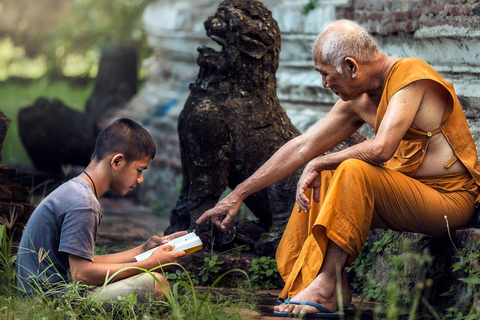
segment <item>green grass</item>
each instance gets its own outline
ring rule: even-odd
[[[237,320],[246,319],[243,315],[244,310],[257,314],[254,310],[254,305],[225,296],[210,294],[208,298],[201,301],[202,305],[200,310],[194,308],[193,295],[187,289],[178,293],[178,304],[179,312],[175,312],[168,304],[151,300],[144,303],[137,302],[135,294],[120,301],[111,302],[109,306],[105,306],[100,301],[73,295],[47,299],[43,299],[39,296],[21,298],[15,295],[9,296],[0,296],[0,319],[17,319],[21,320],[42,319],[96,319],[100,320],[121,319],[134,319],[143,320],[150,319],[179,320],[183,319],[202,320],[222,320],[226,319]]]
[[[52,82],[45,79],[25,81],[6,81],[0,82],[0,110],[4,112],[12,121],[5,140],[2,152],[3,158],[2,162],[14,165],[17,163],[30,163],[29,157],[21,142],[18,132],[18,124],[17,115],[19,110],[24,107],[32,105],[36,99],[40,97],[55,98],[62,100],[64,104],[77,110],[84,111],[85,105],[93,89],[93,80],[88,86],[74,86],[65,81],[61,82]]]
[[[12,253],[13,237],[6,234],[5,226],[0,225],[0,249],[0,319],[101,319],[158,319],[221,320],[225,319],[238,320],[244,319],[245,312],[257,314],[255,297],[250,286],[245,286],[231,294],[215,293],[213,289],[223,277],[229,277],[233,273],[238,273],[243,279],[243,283],[248,284],[249,278],[246,272],[238,269],[230,270],[219,276],[209,287],[200,289],[196,287],[192,277],[183,266],[175,263],[166,264],[149,270],[141,268],[125,268],[116,272],[108,277],[108,283],[120,273],[128,269],[137,269],[153,276],[153,271],[162,273],[161,268],[169,266],[175,268],[182,274],[182,278],[169,281],[169,292],[164,301],[154,301],[152,297],[147,297],[147,301],[141,302],[137,300],[137,295],[133,293],[125,298],[108,302],[98,297],[85,295],[86,286],[81,284],[65,283],[58,283],[54,286],[47,289],[34,281],[33,289],[36,293],[29,296],[19,297],[15,285],[15,272],[13,265],[16,260],[16,254]],[[38,253],[39,261],[46,260],[50,268],[56,268],[42,249]],[[165,289],[158,278],[154,278],[161,286]]]

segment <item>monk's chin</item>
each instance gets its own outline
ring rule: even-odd
[[[338,94],[339,98],[343,101],[345,102],[354,100],[358,97],[353,97],[345,96]]]

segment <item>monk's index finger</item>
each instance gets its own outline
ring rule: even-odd
[[[199,224],[203,223],[206,219],[210,218],[215,215],[215,213],[213,209],[211,209],[205,212],[197,219],[196,223]]]
[[[207,218],[205,213],[203,214],[197,219],[196,223],[199,224],[203,223],[203,221]]]

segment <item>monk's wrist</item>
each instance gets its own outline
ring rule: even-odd
[[[244,181],[243,183],[239,184],[231,193],[229,196],[236,200],[237,199],[241,202],[252,193],[248,191],[250,190]]]

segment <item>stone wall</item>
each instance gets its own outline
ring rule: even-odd
[[[440,25],[446,25],[458,28],[466,28],[471,30],[475,30],[479,28],[480,4],[474,0],[425,0],[409,1],[389,0],[383,1],[369,0],[352,1],[351,10],[345,11],[345,18],[356,21],[361,24],[371,33],[387,36],[401,32],[408,33],[413,33],[425,27],[436,27]]]

